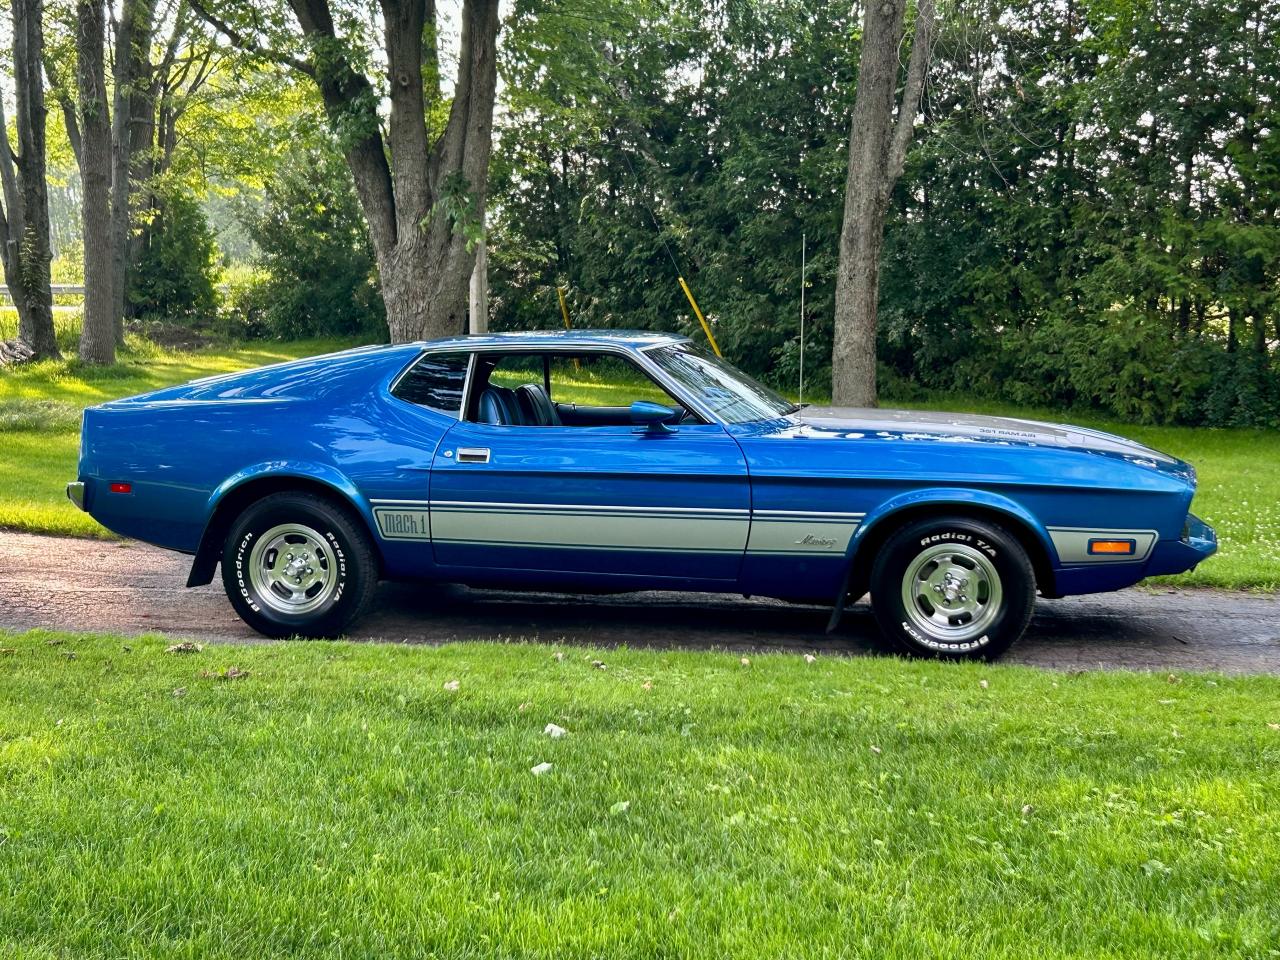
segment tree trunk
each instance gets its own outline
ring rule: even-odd
[[[470,285],[469,333],[482,334],[488,332],[488,314],[489,292],[487,254],[487,242],[482,239],[478,245]]]
[[[130,110],[134,119],[130,129],[130,154],[132,158],[129,177],[131,187],[129,198],[126,258],[122,273],[124,284],[123,319],[127,321],[137,317],[138,309],[129,296],[129,284],[148,245],[152,218],[158,202],[153,187],[154,178],[161,173],[156,140],[157,122],[157,108],[163,113],[164,107],[158,107],[153,68],[153,77],[147,89],[133,91]]]
[[[117,26],[114,62],[114,104],[110,146],[111,174],[110,245],[114,327],[117,341],[123,343],[128,271],[130,260],[130,204],[133,185],[130,176],[135,157],[134,132],[139,120],[136,101],[150,60],[149,50],[153,29],[153,5],[151,0],[123,0],[120,20]]]
[[[895,125],[893,112],[907,0],[869,0],[865,13],[858,79],[851,129],[844,212],[836,286],[832,376],[833,404],[849,406],[874,406],[876,402],[876,341],[880,262],[884,223],[892,189],[902,170],[911,135],[931,46],[934,9],[933,0],[918,0],[916,27],[902,99]]]
[[[1266,339],[1266,315],[1261,309],[1255,308],[1252,312],[1251,316],[1253,327],[1253,338],[1252,347],[1255,354],[1260,357],[1264,365],[1268,365],[1269,357]]]
[[[252,14],[232,22],[212,13],[202,0],[188,0],[190,8],[238,47],[307,75],[316,83],[333,128],[343,132],[341,140],[375,252],[392,342],[402,342],[453,335],[465,331],[470,280],[476,253],[467,246],[483,223],[496,84],[496,41],[498,29],[498,0],[463,0],[459,65],[449,116],[442,133],[432,143],[426,124],[428,94],[434,103],[439,91],[424,89],[424,69],[437,62],[434,0],[381,0],[390,106],[384,137],[375,85],[346,58],[328,0],[289,0],[291,8],[312,49],[325,51],[324,59],[303,60],[261,46]],[[233,5],[219,5],[220,15]]]
[[[46,176],[46,110],[43,72],[42,0],[13,0],[13,66],[15,86],[17,150],[11,152],[2,108],[0,112],[0,183],[4,199],[0,207],[0,257],[8,287],[19,316],[19,338],[31,349],[34,359],[59,357],[53,322],[50,277],[50,228]]]
[[[1176,321],[1180,339],[1186,339],[1190,330],[1191,306],[1191,299],[1188,294],[1182,293],[1179,297],[1176,315]]]
[[[499,9],[496,0],[466,0],[463,8],[458,79],[446,129],[427,154],[427,193],[419,200],[412,159],[420,153],[421,98],[403,103],[407,121],[399,131],[393,121],[390,139],[395,185],[397,244],[389,260],[393,273],[402,275],[396,286],[410,291],[407,298],[396,302],[385,298],[392,342],[453,336],[466,331],[470,281],[475,261],[475,249],[468,250],[466,232],[480,230],[484,222],[488,167],[491,149],[493,108],[496,92],[496,45]],[[397,46],[388,12],[388,52],[394,64]],[[393,89],[393,117],[397,106]]]
[[[82,202],[85,299],[79,354],[82,361],[103,364],[114,363],[117,338],[115,274],[113,267],[115,256],[111,203],[111,124],[108,112],[104,65],[105,32],[103,0],[77,0],[77,73],[80,110],[79,126],[82,145],[80,168],[83,192]]]
[[[845,224],[842,230],[835,302],[835,324],[832,369],[832,403],[838,406],[873,407],[877,405],[876,343],[877,339],[880,252],[883,234],[884,212],[877,198],[866,191],[865,177],[859,172],[850,176],[845,207]]]

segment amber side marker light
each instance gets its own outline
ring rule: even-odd
[[[124,494],[128,494],[132,492],[132,485],[128,482],[113,482],[109,484],[109,489],[111,493]]]
[[[1092,555],[1133,555],[1136,550],[1136,543],[1133,539],[1119,540],[1107,540],[1095,539],[1088,542],[1088,553]]]

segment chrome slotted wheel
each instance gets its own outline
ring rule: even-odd
[[[1000,577],[989,557],[979,550],[963,544],[947,543],[929,547],[919,553],[908,565],[902,581],[902,601],[907,617],[919,632],[943,644],[961,644],[980,638],[1000,612],[1002,597],[1002,587]]]
[[[319,532],[302,524],[292,523],[276,526],[266,531],[251,549],[248,572],[251,584],[260,601],[276,612],[292,615],[306,614],[319,608],[332,596],[338,582],[334,560],[329,546]]]

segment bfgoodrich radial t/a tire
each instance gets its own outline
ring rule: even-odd
[[[911,654],[945,659],[993,659],[1006,651],[1024,633],[1034,605],[1035,583],[1033,567],[1017,539],[997,524],[972,519],[939,517],[913,522],[892,536],[881,549],[873,565],[871,580],[872,607],[881,629],[892,643]]]
[[[335,503],[313,494],[285,492],[268,496],[248,507],[231,527],[222,558],[223,581],[228,597],[239,616],[258,632],[271,637],[336,637],[367,608],[377,584],[378,565],[368,538],[358,519]]]

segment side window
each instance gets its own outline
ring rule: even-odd
[[[503,355],[489,374],[488,382],[490,386],[514,389],[526,383],[543,384],[543,356],[534,354]]]
[[[392,390],[393,395],[403,400],[453,416],[459,415],[464,391],[469,354],[464,353],[426,354],[408,371],[401,377]]]
[[[586,353],[578,355],[553,355],[550,360],[551,398],[556,402],[615,407],[628,407],[633,401],[644,400],[670,406],[678,405],[676,400],[627,358],[607,353]]]
[[[535,427],[633,427],[631,404],[639,399],[681,409],[682,405],[629,358],[605,352],[547,352],[478,354],[471,399],[466,415],[467,419],[492,425]],[[700,422],[696,416],[685,411],[685,422]]]

